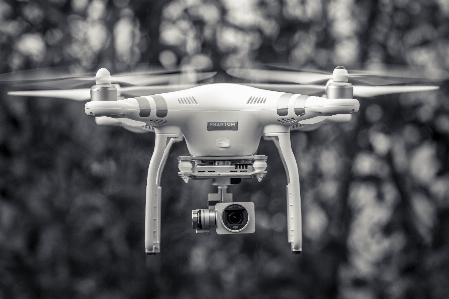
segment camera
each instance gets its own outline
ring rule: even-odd
[[[209,207],[209,209],[198,209],[192,211],[192,224],[197,233],[201,233],[208,234],[211,227],[216,227],[217,234],[232,234],[255,233],[255,214],[254,203],[250,202],[221,202]]]
[[[232,203],[218,203],[215,205],[216,219],[216,230],[217,234],[224,234],[247,233],[255,233],[255,214],[254,203],[250,202],[234,202]]]

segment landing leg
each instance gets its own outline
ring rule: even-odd
[[[182,141],[183,137],[177,134],[156,134],[154,152],[149,165],[147,181],[146,198],[145,221],[145,250],[147,254],[155,254],[160,252],[160,244],[161,200],[161,192],[160,181],[162,172],[170,149],[173,143]]]
[[[287,187],[287,215],[288,237],[288,242],[291,243],[291,249],[293,253],[300,253],[302,249],[302,234],[301,205],[300,190],[299,175],[295,157],[292,151],[289,132],[285,132],[281,133],[264,133],[264,139],[273,141],[278,149],[286,171],[288,184]]]

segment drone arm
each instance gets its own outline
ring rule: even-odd
[[[287,213],[288,235],[288,242],[291,243],[291,249],[293,253],[300,253],[302,249],[302,240],[301,205],[300,190],[299,175],[296,161],[291,147],[290,136],[290,132],[264,132],[264,139],[273,141],[278,149],[286,171],[288,184],[287,187]]]
[[[95,117],[95,121],[97,125],[104,126],[116,126],[121,127],[125,129],[134,133],[143,133],[154,132],[153,128],[145,125],[145,123],[131,120],[130,119],[120,118],[118,119],[110,117],[104,116],[98,116],[100,117]]]
[[[164,133],[156,132],[155,147],[149,166],[147,181],[146,197],[145,220],[145,249],[147,254],[155,254],[160,252],[161,204],[161,192],[160,181],[163,169],[170,149],[173,143],[181,141],[183,138],[181,134],[175,133]]]
[[[292,126],[291,131],[309,131],[314,130],[324,125],[333,124],[341,124],[349,122],[352,118],[352,114],[335,114],[337,115],[327,116],[319,116],[309,119],[305,121],[300,121],[296,124]]]

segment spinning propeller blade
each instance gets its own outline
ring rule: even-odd
[[[84,101],[90,99],[90,89],[74,89],[70,90],[44,90],[22,91],[12,91],[8,92],[9,95],[18,96],[43,97],[47,97],[67,99],[79,101]]]
[[[353,88],[353,93],[354,97],[372,97],[380,95],[393,94],[400,93],[415,92],[436,90],[440,87],[436,86],[408,86],[404,85],[388,86],[359,86],[355,85]],[[326,85],[311,85],[289,84],[270,84],[243,84],[245,85],[263,89],[271,90],[275,91],[291,93],[304,94],[311,95],[322,94],[326,92]]]
[[[436,86],[353,86],[353,93],[355,97],[371,97],[380,95],[391,94],[401,93],[414,92],[436,90],[440,87]]]
[[[186,78],[186,74],[181,73],[179,74],[164,74],[162,73],[158,75],[150,74],[150,75],[142,73],[143,74],[136,74],[114,75],[111,76],[111,83],[125,84],[134,85],[147,85],[164,84],[168,84],[172,82],[183,82]],[[88,77],[84,78],[78,78],[61,80],[57,81],[58,84],[62,83],[62,84],[66,83],[72,87],[78,86],[87,82],[90,84],[97,79],[95,77]],[[205,73],[199,73],[195,74],[195,79],[199,81],[211,78],[211,77],[215,76],[216,72],[207,72]]]
[[[39,69],[11,72],[13,73],[0,74],[0,84],[15,85],[20,87],[25,86],[33,89],[51,89],[56,87],[62,89],[71,89],[77,87],[90,87],[95,80],[97,79],[95,75],[89,74],[69,74],[66,68],[49,68],[45,69]],[[213,72],[200,73],[193,69],[188,72],[178,69],[172,70],[153,70],[141,72],[137,72],[121,73],[111,76],[111,83],[115,83],[131,85],[145,85],[178,83],[193,83],[213,77],[217,73]]]
[[[320,93],[321,94],[325,92],[325,90],[326,86],[322,85],[315,85],[285,84],[271,84],[267,83],[255,84],[257,83],[249,84],[246,83],[242,85],[245,85],[253,87],[270,90],[282,92],[294,93],[299,94],[305,94],[312,95]]]
[[[97,72],[95,76],[83,76],[36,79],[40,74],[44,74],[42,70],[32,70],[30,73],[24,72],[5,74],[0,74],[0,83],[9,82],[19,82],[20,84],[15,86],[25,86],[32,89],[38,88],[53,87],[58,86],[59,90],[48,89],[44,90],[10,91],[9,95],[17,96],[50,97],[68,99],[80,101],[91,99],[91,89],[83,88],[73,89],[74,86],[99,84],[126,83],[132,85],[165,84],[173,83],[170,85],[144,86],[135,86],[123,87],[115,85],[118,95],[131,96],[143,96],[151,94],[170,92],[181,90],[197,86],[196,82],[214,77],[217,72],[212,72],[198,73],[191,69],[186,72],[168,74],[173,71],[158,70],[140,73],[124,73],[111,76],[107,69],[103,68]],[[54,76],[61,73],[54,73],[53,70],[49,73]],[[48,71],[48,69],[43,70]],[[19,81],[14,81],[20,79]]]
[[[328,71],[324,71],[313,69],[308,69],[300,68],[293,66],[281,63],[270,63],[266,64],[261,64],[272,68],[282,69],[297,72],[304,72],[322,74],[329,74],[329,72]]]
[[[329,80],[329,74],[322,74],[306,72],[280,71],[274,70],[238,69],[234,69],[236,68],[227,70],[227,73],[232,76],[237,78],[250,80],[253,81],[259,81],[286,82],[299,83],[304,84],[321,81]]]
[[[437,80],[445,80],[449,78],[449,73],[441,70],[398,67],[389,67],[392,69],[386,70],[360,71],[362,70],[348,71],[348,80],[355,82],[360,82],[372,85],[383,85],[409,83],[420,81]],[[326,81],[333,78],[333,73],[325,73],[321,71],[307,70],[302,69],[280,64],[268,64],[266,66],[284,69],[284,70],[248,69],[230,69],[226,72],[230,75],[238,78],[261,82],[288,82],[304,84]]]
[[[22,91],[12,91],[8,92],[9,95],[16,96],[43,97],[58,98],[74,100],[79,101],[83,101],[90,100],[91,96],[90,93],[90,89],[69,89],[65,90],[44,90]],[[198,84],[183,84],[181,85],[172,85],[150,86],[134,86],[128,87],[118,88],[118,93],[123,96],[133,97],[138,96],[144,96],[152,94],[164,93],[169,92],[182,90],[198,86]]]
[[[288,66],[270,65],[268,66],[281,67],[289,71],[275,70],[235,69],[228,70],[227,73],[238,78],[251,79],[254,81],[265,81],[305,83],[330,80],[326,85],[306,84],[280,84],[258,83],[244,84],[254,87],[284,92],[307,94],[311,95],[328,92],[327,86],[333,82],[343,83],[349,80],[371,84],[377,84],[377,86],[363,86],[353,85],[353,95],[356,97],[371,97],[379,95],[410,92],[414,92],[435,90],[439,88],[438,86],[388,85],[393,82],[398,83],[402,83],[420,80],[441,80],[449,78],[446,72],[442,71],[438,72],[432,71],[433,75],[429,75],[427,78],[421,79],[422,72],[409,73],[408,77],[404,77],[407,69],[397,69],[390,71],[355,71],[349,74],[344,67],[337,67],[332,74],[324,74],[321,72],[296,70],[294,67]]]
[[[187,81],[186,74],[181,73],[179,74],[165,74],[155,75],[141,74],[115,75],[111,75],[111,83],[133,85],[144,85],[167,84],[174,82],[177,83]],[[40,82],[36,80],[18,84],[16,86],[20,87],[25,86],[28,88],[49,88],[57,86],[64,89],[71,89],[77,87],[90,87],[97,80],[96,76],[92,77],[84,77],[60,79],[51,79]],[[217,72],[207,72],[203,73],[199,73],[195,74],[194,79],[198,81],[209,79],[214,76]]]
[[[154,94],[170,92],[182,90],[198,86],[198,84],[181,84],[177,85],[172,85],[150,86],[135,86],[119,88],[119,91],[121,95],[132,97],[141,96],[146,96],[152,94]]]

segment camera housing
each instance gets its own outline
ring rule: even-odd
[[[228,202],[226,203],[218,203],[215,205],[216,219],[216,230],[217,234],[234,234],[255,233],[255,211],[253,202]]]
[[[250,202],[226,202],[224,203],[217,203],[208,209],[198,209],[192,211],[192,220],[193,228],[196,229],[196,233],[209,234],[211,227],[216,227],[217,234],[234,234],[255,233],[255,214],[254,203]]]
[[[216,226],[217,234],[221,235],[228,234],[250,234],[256,231],[255,215],[254,208],[254,203],[250,202],[224,202],[215,204]]]

